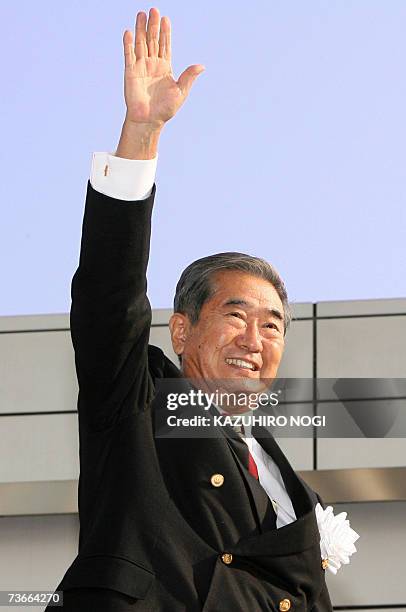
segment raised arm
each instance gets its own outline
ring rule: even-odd
[[[72,281],[71,329],[79,386],[79,419],[83,427],[100,429],[109,427],[139,406],[145,406],[147,396],[151,391],[148,373],[147,351],[151,317],[150,305],[146,293],[146,272],[148,262],[152,207],[155,194],[155,185],[148,199],[136,201],[123,201],[98,193],[89,182],[86,201],[79,266]],[[159,137],[163,126],[175,114],[185,100],[195,78],[204,69],[201,65],[189,66],[175,82],[171,65],[170,23],[167,17],[160,19],[158,9],[151,9],[147,25],[146,13],[137,14],[135,46],[131,32],[124,33],[126,115],[116,155],[120,158],[135,160],[153,159],[156,155]]]

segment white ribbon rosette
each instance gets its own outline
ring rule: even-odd
[[[315,508],[316,517],[320,534],[320,544],[323,569],[327,569],[335,575],[342,564],[348,564],[350,560],[349,558],[356,550],[354,543],[360,536],[354,530],[350,528],[349,520],[346,520],[347,512],[342,512],[335,516],[331,505],[324,509],[319,502]]]

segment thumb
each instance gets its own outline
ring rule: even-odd
[[[206,68],[202,65],[193,65],[185,69],[178,79],[177,83],[182,92],[184,96],[187,96],[195,80]]]

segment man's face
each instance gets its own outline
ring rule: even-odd
[[[187,378],[220,379],[261,379],[270,379],[275,378],[284,348],[283,306],[279,296],[272,284],[265,280],[243,272],[227,270],[216,274],[213,280],[214,294],[202,307],[198,322],[191,326],[189,319],[183,315],[175,314],[171,323],[172,341],[176,352],[182,355],[182,371]]]

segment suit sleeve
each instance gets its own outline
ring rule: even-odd
[[[146,292],[147,288],[146,273],[149,255],[152,210],[156,188],[154,184],[151,194],[147,199],[134,202],[117,200],[95,191],[89,181],[87,189],[79,265],[72,281],[71,331],[79,389],[78,409],[79,415],[79,424],[87,428],[103,429],[113,425],[133,412],[145,410],[152,392],[152,382],[148,372],[148,344],[151,321],[151,309]]]

